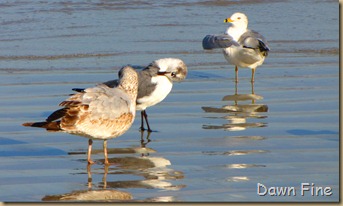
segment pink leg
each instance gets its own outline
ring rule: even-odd
[[[238,68],[239,67],[235,66],[235,81],[237,84],[238,80]]]
[[[254,82],[255,70],[257,68],[253,68],[252,71],[251,83],[252,82]]]
[[[105,162],[104,160],[105,165],[109,165],[108,157],[107,150],[107,140],[104,140],[103,147],[104,152]]]
[[[89,144],[88,147],[88,156],[87,161],[88,159],[88,164],[93,164],[95,163],[91,160],[91,156],[92,146],[93,142],[92,139],[89,139],[88,144]]]

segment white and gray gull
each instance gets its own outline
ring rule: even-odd
[[[209,35],[205,36],[202,43],[203,49],[207,50],[219,48],[223,49],[224,56],[229,63],[235,66],[235,81],[238,82],[238,67],[248,68],[252,69],[251,82],[254,82],[255,70],[258,66],[262,65],[270,50],[270,49],[266,40],[262,35],[255,31],[248,29],[248,19],[246,15],[242,13],[234,13],[231,17],[224,20],[225,23],[229,22],[232,25],[226,30],[225,34],[215,35]]]
[[[146,109],[159,103],[164,100],[171,91],[173,86],[173,82],[179,82],[185,79],[187,75],[188,70],[186,65],[181,59],[173,58],[164,58],[153,61],[146,67],[138,72],[138,77],[139,81],[138,92],[136,103],[136,110],[141,111],[141,125],[140,130],[145,130],[144,125],[144,119],[147,125],[147,129],[150,133],[152,131],[149,124]],[[109,87],[116,87],[118,83],[117,80],[111,80],[103,83]],[[72,90],[82,92],[83,89],[76,88]]]
[[[125,133],[131,126],[135,118],[136,108],[136,100],[138,89],[138,75],[136,71],[128,65],[119,71],[119,85],[115,88],[110,88],[104,84],[100,84],[94,87],[85,89],[82,92],[74,94],[60,104],[63,108],[53,112],[44,122],[32,122],[24,123],[23,126],[27,126],[43,128],[49,131],[60,131],[82,136],[89,138],[88,145],[88,163],[90,164],[94,163],[91,159],[91,155],[93,139],[98,140],[104,140],[103,144],[104,156],[105,158],[104,163],[109,165],[107,154],[107,140],[111,138],[115,138]]]

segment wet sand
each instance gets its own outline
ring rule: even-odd
[[[0,200],[6,202],[72,201],[102,201],[94,198],[94,192],[107,201],[248,202],[286,201],[309,202],[337,202],[339,198],[339,104],[338,2],[334,1],[258,1],[201,1],[196,0],[187,3],[175,1],[141,1],[130,4],[119,1],[27,2],[0,3],[0,9],[2,14],[0,44],[0,83],[1,87],[0,120]],[[115,163],[106,168],[103,164],[102,141],[95,141],[93,158],[97,163],[88,168],[86,159],[87,139],[67,134],[47,132],[39,129],[21,127],[22,122],[43,120],[77,87],[89,87],[116,77],[119,69],[125,64],[146,65],[156,59],[165,57],[181,58],[188,65],[189,73],[185,82],[175,84],[171,93],[163,102],[147,110],[152,129],[158,131],[151,134],[139,132],[140,120],[139,114],[130,130],[119,138],[108,141],[110,163]],[[234,67],[226,63],[221,51],[202,51],[201,40],[207,34],[224,32],[227,25],[221,21],[236,11],[243,11],[248,15],[250,28],[259,31],[269,40],[271,52],[264,64],[257,69],[254,86],[250,82],[251,70],[239,69],[240,83],[234,84]],[[258,182],[268,187],[294,187],[297,195],[257,195]],[[309,191],[301,195],[301,183],[308,183],[314,187],[331,187],[332,195],[312,195]]]

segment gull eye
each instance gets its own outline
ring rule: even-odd
[[[171,75],[172,77],[176,77],[176,73],[174,72],[172,72]]]
[[[239,20],[242,18],[240,17],[236,18]]]

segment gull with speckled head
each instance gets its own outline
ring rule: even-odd
[[[128,65],[119,71],[119,77],[118,86],[114,88],[110,88],[104,84],[100,84],[94,87],[85,89],[81,92],[74,94],[60,104],[63,108],[55,111],[43,122],[32,122],[24,123],[23,126],[27,126],[43,128],[49,131],[60,131],[82,136],[89,138],[88,145],[88,163],[91,164],[95,163],[91,159],[91,155],[93,140],[104,140],[103,145],[104,155],[105,159],[104,163],[108,165],[107,146],[107,139],[115,138],[125,133],[131,126],[135,118],[136,108],[136,100],[138,89],[138,75],[136,71]]]
[[[140,130],[143,131],[145,130],[144,125],[144,119],[147,126],[147,131],[150,132],[152,131],[149,124],[146,109],[159,103],[164,100],[171,91],[173,86],[173,82],[179,82],[185,79],[187,75],[188,70],[186,65],[181,59],[175,58],[163,58],[154,61],[142,70],[138,72],[138,77],[139,81],[138,92],[136,103],[136,110],[141,111],[141,125]],[[118,80],[111,80],[103,83],[109,87],[116,87],[118,83]],[[83,89],[75,88],[74,91],[82,92]]]
[[[224,20],[225,23],[231,23],[231,26],[226,30],[225,34],[213,35],[209,35],[205,36],[202,43],[205,50],[209,50],[213,49],[222,48],[223,50],[224,56],[229,63],[235,66],[235,81],[238,82],[238,67],[248,68],[252,69],[251,82],[254,82],[255,71],[258,66],[262,65],[270,50],[270,49],[266,40],[262,35],[255,31],[248,29],[248,19],[246,15],[242,13],[234,13],[231,17]]]

